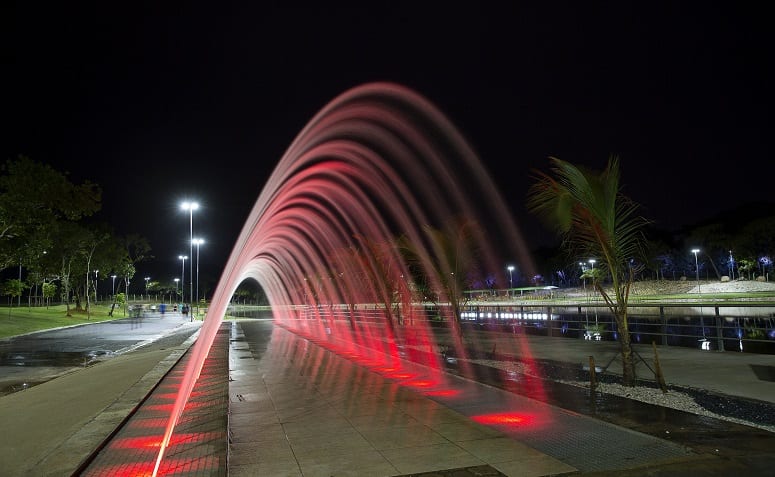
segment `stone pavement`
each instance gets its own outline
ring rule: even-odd
[[[336,342],[295,335],[269,321],[245,320],[225,323],[210,356],[216,363],[213,373],[203,372],[190,405],[181,420],[182,437],[171,443],[164,475],[305,476],[386,475],[458,476],[481,475],[646,475],[635,472],[657,465],[671,473],[652,471],[649,475],[725,475],[724,459],[700,455],[685,446],[581,415],[468,380],[405,362],[397,375],[367,351],[342,347]],[[152,429],[170,408],[154,400],[154,390],[168,403],[174,388],[166,385],[178,378],[193,337],[171,349],[136,351],[0,399],[0,419],[6,432],[0,433],[0,459],[6,476],[137,475],[130,448],[153,447],[153,438],[120,437],[121,429]],[[770,402],[775,398],[775,382],[768,378],[774,365],[772,356],[659,347],[659,357],[667,382]],[[592,355],[602,364],[616,353],[616,343],[526,336],[527,344],[511,351],[529,352],[532,357],[582,364]],[[141,416],[146,405],[155,406],[145,418],[150,425],[130,426],[131,416]],[[501,336],[496,348],[502,353],[512,341]],[[648,362],[648,347],[639,350]],[[692,465],[703,474],[689,474]],[[228,348],[228,371],[223,366]],[[761,474],[742,468],[750,476]],[[123,445],[111,450],[111,442]]]
[[[164,320],[157,319],[155,337],[147,336],[147,344],[132,351],[88,367],[75,369],[57,378],[15,393],[0,397],[0,459],[3,476],[69,476],[93,450],[99,447],[159,382],[178,362],[195,340],[201,323],[176,320],[169,315]],[[146,334],[150,326],[146,326],[142,331]]]

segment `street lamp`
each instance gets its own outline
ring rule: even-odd
[[[148,298],[149,301],[150,299],[148,292],[148,288],[150,277],[145,277],[145,287],[146,295]]]
[[[94,273],[95,271],[95,304],[97,303],[98,297],[98,274],[99,270],[95,270]]]
[[[188,259],[188,256],[179,255],[181,256],[177,257],[182,260],[182,269],[181,290],[181,299],[182,303],[185,303],[184,289],[185,279],[185,260]]]
[[[198,293],[199,277],[199,255],[200,245],[204,244],[204,239],[197,238],[192,241],[196,246],[196,260],[197,264],[196,269],[196,291],[195,300],[197,304],[197,314],[199,311],[199,297]],[[192,314],[192,322],[193,320],[193,312]]]
[[[509,272],[509,277],[510,289],[514,289],[513,288],[512,273],[515,268],[513,265],[509,265],[507,268],[507,269]],[[511,290],[509,292],[509,297],[511,293]]]
[[[589,259],[588,262],[591,266],[592,271],[593,269],[592,276],[592,282],[593,292],[591,293],[595,294],[595,300],[597,301],[597,296],[595,293],[596,289],[596,276],[594,272],[594,265],[596,261],[595,259]],[[595,312],[595,324],[597,330],[598,324],[598,320],[597,307],[594,308]]]
[[[691,250],[695,257],[696,277],[696,279],[698,287],[698,293],[701,293],[701,291],[699,279],[698,256],[697,255],[700,251],[700,250],[696,248]]]
[[[118,277],[115,274],[111,276],[112,280],[112,290],[113,300],[115,303],[115,279]]]
[[[190,220],[190,252],[189,256],[193,257],[193,211],[199,209],[199,204],[196,202],[190,202],[186,201],[181,204],[181,210],[189,210]],[[193,262],[190,263],[190,293],[189,298],[191,302],[193,299]]]
[[[706,350],[710,349],[710,342],[706,338],[704,326],[704,319],[702,315],[702,309],[700,309],[700,323],[702,335],[702,339],[700,341],[701,345],[701,349]],[[698,255],[697,255],[700,251],[700,249],[696,248],[691,250],[695,257],[696,278],[698,290],[698,294],[701,293],[701,289],[699,279]]]
[[[176,298],[176,302],[177,302],[178,284],[178,283],[180,280],[180,278],[174,278],[174,279],[176,286],[176,295],[175,293]]]

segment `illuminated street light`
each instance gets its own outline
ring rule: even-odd
[[[176,300],[177,302],[178,285],[179,281],[180,283],[180,278],[174,278],[174,279],[176,286],[176,290],[175,297],[176,295]]]
[[[698,287],[698,293],[701,293],[701,291],[699,279],[698,256],[699,255],[697,255],[700,251],[701,250],[696,248],[691,250],[695,257],[696,277],[696,279]]]
[[[111,276],[112,280],[112,290],[113,300],[115,303],[115,279],[118,277],[115,274]]]
[[[196,260],[197,264],[196,269],[196,290],[195,301],[197,305],[197,314],[199,311],[199,297],[198,293],[199,277],[199,255],[200,245],[204,244],[204,239],[197,238],[192,241],[196,246]],[[193,320],[193,312],[192,314],[192,322]]]
[[[189,256],[193,257],[193,211],[199,209],[199,204],[196,202],[187,202],[189,201],[181,203],[181,210],[189,210],[190,220],[190,252]],[[193,260],[190,264],[190,291],[189,300],[193,302]]]
[[[150,277],[145,277],[145,287],[146,295],[150,301],[150,298],[148,292],[148,288]]]
[[[512,289],[513,288],[512,273],[515,268],[513,265],[509,265],[507,268],[507,269],[509,272],[509,277],[510,289]],[[509,296],[511,293],[511,291],[509,291]]]
[[[710,350],[710,342],[706,338],[704,326],[704,320],[702,315],[702,311],[700,311],[700,323],[702,335],[702,339],[699,340],[701,344],[701,349],[706,350]],[[698,291],[698,294],[701,293],[701,289],[699,279],[698,255],[697,255],[700,251],[700,249],[696,248],[691,250],[695,257],[696,278]]]
[[[592,276],[593,294],[595,293],[596,277],[594,273],[594,265],[596,261],[595,259],[589,259],[588,262],[591,266],[592,271],[593,269]],[[596,329],[598,326],[598,320],[597,307],[594,308],[595,312],[595,323]],[[597,297],[595,294],[595,299],[597,299]]]
[[[182,260],[182,269],[181,290],[181,299],[182,303],[185,303],[184,289],[185,279],[185,260],[188,259],[188,256],[179,255],[181,256],[177,257]]]

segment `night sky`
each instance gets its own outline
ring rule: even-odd
[[[203,207],[194,214],[194,233],[208,241],[201,249],[202,274],[217,277],[265,181],[294,137],[321,107],[348,88],[370,81],[393,81],[409,87],[431,100],[457,125],[495,177],[531,247],[539,247],[550,236],[524,208],[532,168],[548,169],[548,155],[601,170],[612,153],[620,156],[625,193],[643,206],[643,214],[665,230],[689,225],[739,205],[772,197],[773,65],[771,18],[754,6],[642,2],[637,4],[582,2],[474,2],[316,2],[313,7],[300,7],[301,2],[57,2],[21,2],[3,6],[3,125],[0,149],[4,160],[23,154],[69,174],[72,182],[93,181],[104,187],[101,218],[122,234],[136,233],[149,238],[156,260],[138,268],[138,276],[151,274],[154,280],[170,280],[179,270],[178,254],[189,254],[189,216],[178,208],[182,199],[196,199]]]

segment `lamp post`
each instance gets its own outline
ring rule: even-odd
[[[509,265],[507,268],[507,269],[509,272],[509,277],[510,289],[514,289],[513,288],[512,273],[515,268],[513,265]],[[511,290],[509,292],[509,297],[511,294]]]
[[[180,209],[189,211],[190,219],[190,252],[189,256],[193,257],[193,211],[199,209],[199,204],[196,202],[183,202]],[[190,262],[190,291],[189,300],[193,302],[193,262]]]
[[[698,293],[701,293],[701,291],[699,279],[698,256],[697,254],[701,251],[700,250],[696,248],[691,250],[695,257],[696,278],[697,283],[698,287]]]
[[[146,295],[148,299],[149,301],[150,299],[148,292],[148,288],[150,277],[146,277],[144,278],[145,282],[145,287]]]
[[[98,298],[98,274],[99,270],[95,270],[94,273],[95,271],[95,305],[96,305]]]
[[[594,295],[596,288],[596,276],[594,272],[594,265],[597,261],[594,259],[589,259],[588,262],[591,266],[592,271],[593,270],[592,274],[592,278],[593,282],[592,281],[593,292],[592,292]],[[599,324],[598,321],[597,307],[595,306],[594,310],[595,312],[595,326],[597,330],[597,328]],[[595,300],[597,300],[596,294],[595,296]]]
[[[185,301],[184,291],[185,277],[185,260],[188,259],[188,256],[179,255],[181,256],[177,257],[182,260],[182,269],[181,290],[181,301],[184,305]]]
[[[177,302],[178,284],[178,283],[180,280],[180,278],[174,278],[174,281],[176,285],[176,293],[175,291],[176,302]]]
[[[112,288],[113,302],[115,302],[115,279],[118,277],[115,274],[111,276],[112,280]]]
[[[199,277],[199,255],[200,245],[204,244],[204,239],[198,238],[192,240],[196,247],[196,263],[197,261],[196,270],[196,293],[195,298],[197,306],[197,315],[199,312],[199,297],[198,293]],[[193,320],[193,313],[192,315],[192,322]]]
[[[125,275],[125,295],[124,310],[124,316],[126,316],[126,312],[129,305],[129,300],[128,287],[130,283],[129,275]]]
[[[732,250],[729,250],[729,254],[730,274],[730,278],[733,282],[734,278],[734,260],[732,252]]]
[[[704,326],[704,319],[702,313],[702,307],[700,307],[700,323],[702,335],[701,344],[701,349],[709,350],[709,342],[706,338]],[[700,249],[696,248],[691,250],[695,257],[696,278],[698,290],[698,294],[701,294],[701,289],[699,279],[698,254],[700,251]]]

